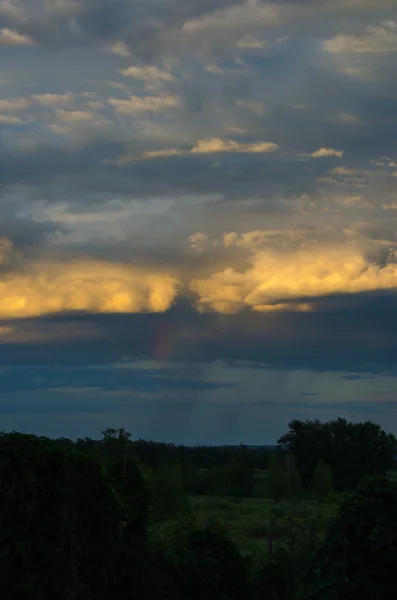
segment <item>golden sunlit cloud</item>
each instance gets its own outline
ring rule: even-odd
[[[70,93],[60,94],[48,93],[43,94],[36,94],[31,96],[34,100],[41,104],[45,106],[52,107],[62,105],[69,105],[74,102],[74,95]]]
[[[356,35],[338,35],[328,40],[323,43],[323,49],[328,52],[333,54],[356,53],[388,53],[397,51],[397,24],[393,21],[382,22],[382,26],[369,26],[365,35],[358,36]]]
[[[146,112],[157,113],[171,108],[175,108],[181,106],[181,98],[178,96],[150,96],[140,97],[132,94],[128,100],[109,98],[108,103],[113,106],[118,113],[126,115]]]
[[[134,66],[129,67],[125,69],[120,70],[120,74],[126,77],[130,77],[138,79],[149,80],[161,80],[170,82],[175,80],[175,77],[170,73],[155,66],[146,65],[142,67]]]
[[[121,166],[140,159],[150,159],[174,156],[191,155],[201,155],[217,153],[247,153],[256,154],[274,152],[279,149],[279,145],[275,143],[271,142],[240,143],[233,140],[226,140],[219,138],[206,139],[198,140],[196,144],[189,150],[184,150],[172,148],[168,149],[144,152],[141,157],[126,156],[122,156],[113,161],[107,160],[103,161]]]
[[[35,44],[34,40],[29,36],[24,35],[14,30],[4,28],[0,30],[0,45],[17,46],[31,45]]]
[[[58,263],[43,262],[33,265],[27,265],[23,272],[13,272],[0,276],[0,318],[21,318],[73,310],[100,313],[162,312],[168,309],[175,298],[178,283],[176,279],[164,273],[140,269],[133,266],[119,265],[85,259],[67,263]]]
[[[310,302],[295,304],[294,298],[313,298],[340,293],[351,294],[360,292],[391,289],[397,289],[397,263],[390,263],[383,267],[370,261],[356,248],[349,247],[322,248],[318,246],[286,253],[279,253],[269,250],[254,251],[249,260],[250,266],[243,272],[237,271],[232,267],[213,273],[207,279],[196,279],[191,282],[190,289],[199,296],[198,311],[213,310],[226,313],[233,313],[245,308],[250,308],[256,311],[286,310],[310,310]],[[231,243],[230,236],[226,245]]]
[[[331,156],[335,156],[341,158],[343,154],[343,151],[336,150],[331,148],[321,148],[313,152],[311,156],[314,158],[326,157]]]
[[[326,245],[317,240],[327,231],[296,228],[283,230],[252,231],[241,234],[225,233],[220,240],[212,243],[204,233],[193,234],[188,240],[189,248],[199,255],[206,249],[223,248],[223,263],[229,265],[221,270],[215,261],[208,271],[198,273],[195,266],[183,285],[178,276],[160,268],[154,269],[82,258],[67,262],[52,262],[44,259],[36,263],[26,261],[15,251],[8,240],[0,240],[0,264],[8,269],[0,275],[0,319],[16,319],[70,311],[82,311],[94,313],[120,313],[165,312],[185,289],[197,295],[197,309],[201,312],[211,310],[223,313],[234,313],[246,308],[256,311],[312,310],[312,301],[322,296],[397,289],[397,253],[390,253],[389,262],[382,266],[369,257],[368,251],[380,248],[356,231],[345,230],[345,237],[342,245],[336,240]],[[14,336],[8,325],[0,330],[3,339]],[[24,266],[10,271],[10,264]],[[246,268],[241,269],[241,259],[246,260]]]

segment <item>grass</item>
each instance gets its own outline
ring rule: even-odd
[[[257,498],[236,499],[236,498],[192,496],[189,501],[199,525],[213,521],[221,522],[227,529],[231,538],[243,554],[251,557],[254,563],[258,562],[262,564],[268,560],[268,527],[273,515],[274,510],[286,511],[295,521],[315,528],[314,530],[320,533],[325,532],[326,526],[335,509],[335,504],[307,501],[301,501],[295,508],[289,503],[283,500],[279,505],[271,499]],[[274,521],[273,551],[286,546],[290,526],[285,518],[277,516]]]
[[[267,529],[272,510],[275,506],[275,502],[267,499],[249,498],[243,500],[231,498],[197,497],[193,495],[190,499],[192,508],[197,517],[198,522],[203,524],[214,520],[222,523],[229,531],[230,537],[244,554],[263,558],[267,557],[268,549]]]

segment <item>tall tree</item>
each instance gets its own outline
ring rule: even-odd
[[[355,488],[360,481],[367,476],[376,474],[383,475],[392,467],[397,448],[397,439],[391,434],[386,434],[379,425],[369,422],[354,424],[342,418],[323,423],[318,420],[312,421],[308,420],[302,421],[295,419],[289,423],[289,431],[278,439],[278,443],[281,448],[293,455],[298,469],[301,475],[303,486],[309,488],[319,459],[328,464],[331,470],[335,488],[338,491]]]

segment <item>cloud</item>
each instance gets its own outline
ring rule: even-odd
[[[43,94],[35,94],[30,96],[39,103],[45,106],[51,107],[55,107],[61,105],[66,105],[68,106],[73,103],[75,98],[74,94],[70,93],[60,94],[48,93]]]
[[[124,165],[136,160],[143,159],[165,158],[173,156],[192,155],[201,155],[219,153],[237,153],[258,154],[278,151],[279,146],[272,142],[239,143],[233,140],[226,140],[219,138],[210,138],[208,139],[198,140],[196,144],[189,150],[182,150],[173,148],[153,151],[145,151],[141,157],[134,157],[122,156],[111,162],[120,166]]]
[[[250,35],[244,35],[236,44],[237,48],[247,49],[251,50],[262,49],[270,45],[266,40],[257,40],[254,36]]]
[[[115,54],[122,57],[126,57],[130,55],[130,51],[127,45],[123,42],[117,42],[107,47],[106,50],[111,53]]]
[[[338,35],[324,42],[323,45],[324,50],[333,54],[358,53],[384,53],[397,52],[397,24],[393,21],[388,21],[379,26],[368,26],[366,35],[357,36],[353,35]]]
[[[198,253],[200,253],[204,250],[208,237],[207,235],[200,232],[199,232],[190,236],[188,241],[189,243],[190,248]]]
[[[35,43],[33,39],[30,36],[21,34],[16,31],[10,29],[6,29],[2,28],[4,29],[0,29],[0,46],[4,45],[5,46],[18,46],[31,45]]]
[[[119,70],[124,77],[130,77],[138,79],[142,79],[150,83],[162,81],[170,82],[175,80],[175,77],[170,73],[168,71],[162,70],[155,66],[146,65],[142,67],[135,66],[131,66],[126,69]]]
[[[16,125],[20,125],[24,123],[20,118],[13,116],[0,114],[0,124]]]
[[[393,210],[397,210],[397,202],[393,202],[389,204],[382,204],[382,209],[388,211]]]
[[[348,123],[356,123],[358,120],[356,116],[347,113],[343,113],[343,112],[338,114],[338,118],[341,122]]]
[[[343,248],[315,246],[311,248],[302,248],[292,253],[288,252],[280,253],[268,250],[254,251],[248,260],[251,266],[242,271],[238,271],[231,267],[219,272],[215,272],[206,278],[194,280],[190,283],[190,289],[198,295],[198,309],[202,311],[211,310],[228,313],[240,311],[245,307],[249,307],[256,311],[311,310],[310,299],[337,294],[354,294],[368,291],[397,289],[397,263],[389,263],[383,267],[370,259],[353,247],[347,246]]]
[[[343,155],[343,151],[339,151],[331,148],[319,148],[319,149],[315,151],[310,155],[314,158],[316,158],[334,156],[341,158]]]
[[[0,112],[12,113],[21,112],[27,109],[30,105],[30,101],[26,98],[16,97],[17,98],[0,99]]]
[[[57,118],[62,122],[72,122],[70,123],[86,121],[92,119],[92,114],[86,111],[81,111],[77,110],[73,111],[68,111],[60,109],[56,111]]]
[[[114,107],[121,114],[135,114],[145,112],[157,113],[171,108],[175,108],[181,106],[181,98],[177,96],[149,96],[141,97],[133,95],[127,100],[112,98],[108,98],[108,103]]]
[[[230,35],[237,35],[241,36],[243,32],[250,28],[262,25],[273,25],[277,23],[279,18],[279,13],[276,6],[268,4],[263,4],[258,0],[247,0],[242,4],[235,6],[228,6],[220,10],[215,11],[198,19],[186,20],[182,27],[182,32],[194,35],[200,32],[205,32],[206,36],[211,35],[221,34],[226,31]]]
[[[258,115],[264,115],[266,112],[266,107],[262,102],[252,101],[237,99],[235,102],[236,106],[239,107],[245,108]]]
[[[347,381],[366,380],[371,379],[374,377],[372,375],[352,374],[346,374],[341,378]]]
[[[176,295],[177,280],[169,274],[137,268],[132,265],[121,265],[81,258],[71,262],[56,263],[43,260],[39,263],[26,263],[22,272],[10,272],[0,275],[0,318],[19,318],[73,310],[93,312],[161,312],[169,308]],[[10,245],[4,242],[3,263],[10,252]]]

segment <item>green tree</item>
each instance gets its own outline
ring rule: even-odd
[[[230,490],[232,495],[238,498],[251,497],[252,498],[255,484],[255,476],[243,448],[239,450],[237,457],[233,461],[230,470]]]
[[[333,481],[332,472],[329,466],[324,461],[320,459],[318,463],[314,472],[313,477],[310,484],[310,489],[320,501],[324,501],[327,496],[333,489]]]
[[[281,449],[291,454],[294,458],[302,480],[303,487],[308,490],[317,465],[317,460],[322,459],[330,466],[336,492],[355,488],[362,479],[368,476],[378,474],[384,475],[391,468],[397,449],[397,439],[391,434],[387,434],[377,425],[368,421],[364,423],[353,424],[341,418],[323,424],[319,420],[312,421],[308,420],[304,421],[294,420],[289,423],[289,431],[278,439],[278,443]]]
[[[248,564],[229,537],[223,526],[214,523],[210,523],[203,527],[196,527],[189,532],[183,544],[177,552],[177,570],[180,587],[185,598],[192,600],[246,600],[252,597],[252,589],[249,578]]]
[[[38,598],[46,599],[58,598],[66,600],[73,597],[90,598],[102,598],[116,567],[119,548],[119,523],[123,517],[122,504],[118,495],[107,480],[102,466],[94,459],[77,451],[64,449],[48,438],[13,432],[0,436],[0,556],[0,589],[4,597],[25,599]]]
[[[274,501],[278,502],[287,496],[287,477],[286,479],[281,453],[277,452],[273,452],[268,461],[268,474],[266,484],[268,494]]]
[[[215,465],[206,471],[204,479],[204,484],[207,494],[211,496],[222,496],[227,495],[230,491],[230,470],[221,465]]]
[[[190,458],[186,456],[181,463],[182,469],[184,488],[187,494],[195,495],[197,491],[198,475],[198,470],[194,466]]]
[[[125,461],[124,458],[114,461],[107,465],[106,472],[107,477],[112,486],[117,492],[121,500],[123,508],[125,527],[126,525],[125,533],[131,536],[142,538],[145,537],[149,514],[149,508],[151,500],[151,492],[149,484],[142,471],[141,467],[135,458],[129,458]]]
[[[364,600],[371,600],[375,598],[386,600],[397,596],[397,579],[391,575],[397,570],[397,485],[386,477],[376,476],[364,481],[355,492],[347,495],[340,505],[337,516],[328,530],[324,544],[316,554],[306,582],[306,598],[313,600],[355,600],[360,597]]]
[[[302,493],[302,483],[300,474],[298,469],[296,465],[294,457],[290,453],[285,453],[283,457],[283,467],[286,480],[286,497],[290,500],[297,500],[301,497]]]
[[[160,519],[164,519],[173,517],[181,513],[186,513],[189,509],[189,502],[185,492],[183,471],[180,464],[171,464],[163,463],[156,473],[154,473],[152,481],[152,500],[151,509],[155,518]]]

